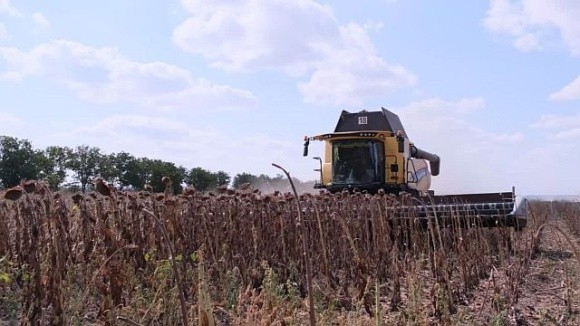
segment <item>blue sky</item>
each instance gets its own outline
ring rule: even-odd
[[[575,195],[580,194],[580,21],[580,2],[572,0],[505,0],[475,1],[379,0],[344,1],[276,0],[215,0],[151,1],[125,0],[91,2],[69,1],[55,2],[0,0],[0,112],[1,134],[30,140],[35,148],[57,145],[74,147],[83,144],[99,147],[106,153],[125,151],[138,156],[168,160],[188,168],[202,167],[212,171],[224,170],[232,175],[243,172],[274,175],[280,172],[270,164],[279,163],[303,181],[316,179],[314,159],[301,157],[302,137],[332,131],[341,111],[377,110],[384,106],[399,115],[412,141],[425,150],[438,154],[442,159],[441,174],[434,178],[432,188],[438,193],[509,191],[513,185],[520,194]],[[322,153],[320,144],[311,146],[311,157]]]

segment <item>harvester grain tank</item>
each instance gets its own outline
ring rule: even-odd
[[[409,193],[417,199],[413,209],[420,217],[427,218],[431,216],[443,217],[459,214],[477,219],[484,226],[513,226],[519,229],[526,225],[525,207],[526,203],[525,199],[520,201],[520,205],[516,204],[515,191],[495,193],[435,196],[431,188],[431,176],[439,175],[441,160],[439,156],[419,148],[411,142],[398,116],[389,110],[383,108],[379,111],[342,112],[333,133],[327,133],[305,138],[304,156],[308,156],[308,148],[310,141],[325,141],[324,158],[315,157],[320,161],[320,180],[314,187],[320,189],[326,189],[331,192],[352,191],[365,191],[371,193],[382,191],[393,194]]]

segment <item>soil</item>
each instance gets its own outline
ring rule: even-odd
[[[457,303],[457,310],[448,319],[432,316],[419,318],[411,325],[580,325],[580,237],[570,229],[570,223],[556,217],[551,217],[540,227],[532,225],[520,232],[513,231],[514,251],[519,253],[514,255],[512,260],[494,268],[487,279],[481,280],[468,296]],[[319,324],[330,325],[377,325],[376,319],[370,317],[364,311],[359,310],[321,320]],[[387,300],[380,299],[383,303],[383,325],[409,325],[409,318],[401,318],[402,312],[389,310]],[[510,283],[517,294],[515,303],[507,302],[505,295]],[[424,311],[429,311],[429,299],[423,300]],[[530,253],[527,260],[522,253]],[[304,316],[304,324],[308,324],[308,319]]]
[[[480,283],[479,287],[474,292],[474,297],[468,306],[464,307],[460,312],[472,316],[473,324],[512,325],[580,325],[579,305],[580,301],[579,293],[580,289],[580,262],[577,249],[580,244],[579,238],[573,234],[567,224],[561,219],[548,220],[542,229],[538,232],[539,244],[532,252],[532,256],[521,283],[518,287],[519,300],[499,314],[492,308],[493,296],[489,290],[492,286],[491,282],[504,283],[507,276],[505,272],[511,266],[502,266],[496,270],[490,278]],[[524,237],[525,233],[519,236]]]

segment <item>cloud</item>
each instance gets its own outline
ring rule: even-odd
[[[64,131],[54,137],[66,143],[72,139],[101,148],[106,153],[128,151],[135,156],[168,161],[187,168],[200,167],[213,171],[224,170],[233,176],[238,173],[247,172],[255,174],[260,174],[270,169],[272,161],[282,163],[288,160],[288,153],[296,152],[296,144],[292,142],[280,141],[266,135],[255,134],[246,136],[230,135],[227,130],[219,130],[208,127],[199,127],[193,128],[191,123],[162,116],[138,115],[112,115],[96,121],[93,125],[80,127],[70,131]],[[276,173],[272,167],[272,174]]]
[[[544,130],[550,132],[549,137],[550,139],[577,141],[580,137],[580,112],[573,115],[562,115],[550,114],[542,115],[531,127],[535,129]]]
[[[317,64],[308,82],[300,83],[299,89],[306,102],[336,105],[358,105],[362,104],[363,99],[381,94],[389,93],[404,86],[416,84],[416,77],[401,66],[389,65],[381,58],[374,54],[374,47],[365,30],[360,25],[350,24],[340,28],[341,38],[354,46],[339,48],[327,48],[326,59]]]
[[[580,126],[580,112],[575,115],[560,115],[550,114],[542,115],[539,120],[532,125],[533,128],[544,129],[556,129]]]
[[[523,51],[539,50],[547,46],[552,46],[551,42],[556,34],[574,56],[580,56],[580,20],[576,19],[580,16],[580,2],[572,0],[491,0],[484,23],[485,27],[494,32],[506,34],[512,37],[515,47]]]
[[[134,134],[140,134],[154,136],[158,139],[164,139],[182,136],[188,133],[189,128],[184,122],[173,120],[166,117],[160,116],[130,115],[116,115],[106,117],[98,121],[91,126],[78,129],[78,132],[92,134],[98,136],[106,137],[112,139],[122,139],[130,136]]]
[[[398,114],[411,141],[415,143],[417,147],[440,156],[441,160],[441,174],[433,179],[433,188],[436,193],[443,194],[462,192],[486,192],[509,191],[516,181],[510,173],[515,162],[506,162],[506,158],[513,155],[515,147],[521,146],[524,142],[526,137],[522,132],[501,130],[499,132],[486,129],[479,126],[474,114],[480,112],[488,110],[484,99],[480,97],[474,97],[455,100],[450,100],[439,98],[430,98],[412,102],[405,106],[392,108],[392,111]],[[497,185],[506,185],[499,189]]]
[[[540,131],[535,133],[540,137],[545,138],[534,142],[535,147],[521,157],[526,163],[525,167],[540,165],[530,173],[530,180],[537,180],[539,175],[544,180],[550,180],[550,183],[543,183],[542,190],[545,193],[560,194],[576,194],[580,192],[580,174],[576,173],[575,168],[580,160],[580,112],[574,114],[562,115],[550,114],[542,115],[536,122],[531,125],[531,128]],[[535,187],[531,183],[530,188]]]
[[[580,139],[580,126],[566,130],[557,132],[554,136],[554,139],[561,140],[576,140]]]
[[[28,129],[23,127],[25,126],[24,120],[18,116],[8,112],[4,112],[0,108],[0,125],[2,126],[2,130],[0,132],[0,136],[10,136],[15,137],[26,136]]]
[[[550,94],[549,99],[552,100],[575,100],[580,99],[580,76],[573,81],[558,91]]]
[[[377,52],[367,32],[381,27],[380,23],[369,23],[362,25],[352,23],[341,26],[330,7],[311,0],[275,0],[201,1],[185,0],[181,2],[191,16],[175,28],[173,34],[173,42],[187,52],[201,55],[211,62],[212,66],[231,71],[247,71],[272,69],[284,72],[290,76],[309,79],[299,84],[299,89],[306,101],[317,103],[347,104],[358,103],[367,97],[381,95],[416,83],[416,77],[400,65],[388,64]],[[338,86],[343,95],[336,97]],[[341,81],[340,85],[336,84],[337,79]]]
[[[8,125],[15,126],[19,126],[23,125],[23,120],[18,117],[12,114],[3,112],[0,111],[0,122],[3,126],[4,127]]]
[[[212,65],[231,70],[244,70],[258,68],[278,68],[301,72],[312,67],[313,63],[326,57],[321,47],[332,42],[337,42],[339,37],[338,25],[332,14],[331,8],[309,0],[287,1],[266,1],[262,0],[252,1],[192,1],[186,0],[181,2],[192,16],[174,29],[173,39],[177,45],[186,51],[200,54],[212,61]]]
[[[4,40],[8,38],[9,37],[7,29],[5,25],[1,23],[0,24],[0,40]]]
[[[435,97],[437,98],[430,98],[412,102],[405,107],[411,111],[416,113],[428,111],[456,115],[462,115],[476,111],[483,110],[486,108],[485,99],[481,97],[464,98],[454,101],[447,100]]]
[[[520,143],[525,139],[525,135],[521,132],[517,132],[513,133],[489,133],[489,138],[498,143]]]
[[[32,16],[33,21],[39,26],[45,28],[46,28],[50,27],[50,23],[45,17],[42,13],[38,12],[34,12]]]
[[[393,112],[398,112],[408,134],[412,141],[416,139],[428,143],[438,144],[438,146],[454,149],[464,147],[467,152],[476,152],[483,148],[492,147],[499,143],[515,143],[523,141],[524,136],[521,132],[509,133],[497,133],[485,130],[477,126],[476,122],[469,118],[473,112],[486,110],[485,100],[479,96],[452,101],[439,98],[430,98],[410,103],[404,107],[394,108]]]
[[[162,109],[174,109],[178,108],[203,109],[210,105],[214,108],[229,108],[250,106],[256,100],[251,92],[224,85],[218,85],[202,78],[193,78],[187,70],[164,62],[153,62],[143,63],[126,59],[115,48],[96,48],[75,42],[63,40],[58,40],[39,45],[27,52],[14,48],[0,47],[0,79],[19,80],[34,75],[44,76],[59,82],[75,92],[77,96],[84,100],[96,103],[108,104],[125,102]],[[3,63],[7,66],[5,70],[1,69]]]
[[[19,16],[21,15],[19,11],[14,7],[10,4],[10,0],[0,0],[0,14],[5,13],[11,16]]]
[[[580,175],[576,172],[577,163],[580,159],[580,151],[577,144],[572,142],[552,141],[546,143],[540,142],[535,143],[533,147],[528,149],[522,150],[518,148],[514,148],[511,155],[506,157],[506,162],[511,161],[515,164],[516,169],[513,170],[513,178],[517,178],[516,191],[520,189],[520,195],[524,194],[531,195],[542,195],[546,194],[559,195],[571,195],[580,193]]]

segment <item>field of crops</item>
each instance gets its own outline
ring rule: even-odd
[[[423,228],[411,214],[404,219],[396,218],[388,208],[404,204],[408,198],[365,194],[302,194],[298,200],[290,193],[263,194],[257,191],[224,189],[215,193],[201,193],[187,188],[182,194],[139,192],[118,192],[106,187],[89,194],[52,193],[42,183],[30,182],[22,187],[3,192],[0,201],[0,323],[19,325],[83,324],[134,325],[305,325],[315,318],[320,325],[537,325],[573,325],[579,323],[578,311],[580,280],[578,241],[580,234],[580,208],[576,202],[531,202],[528,226],[520,233],[508,228],[480,228],[476,226],[438,228],[435,220]]]

